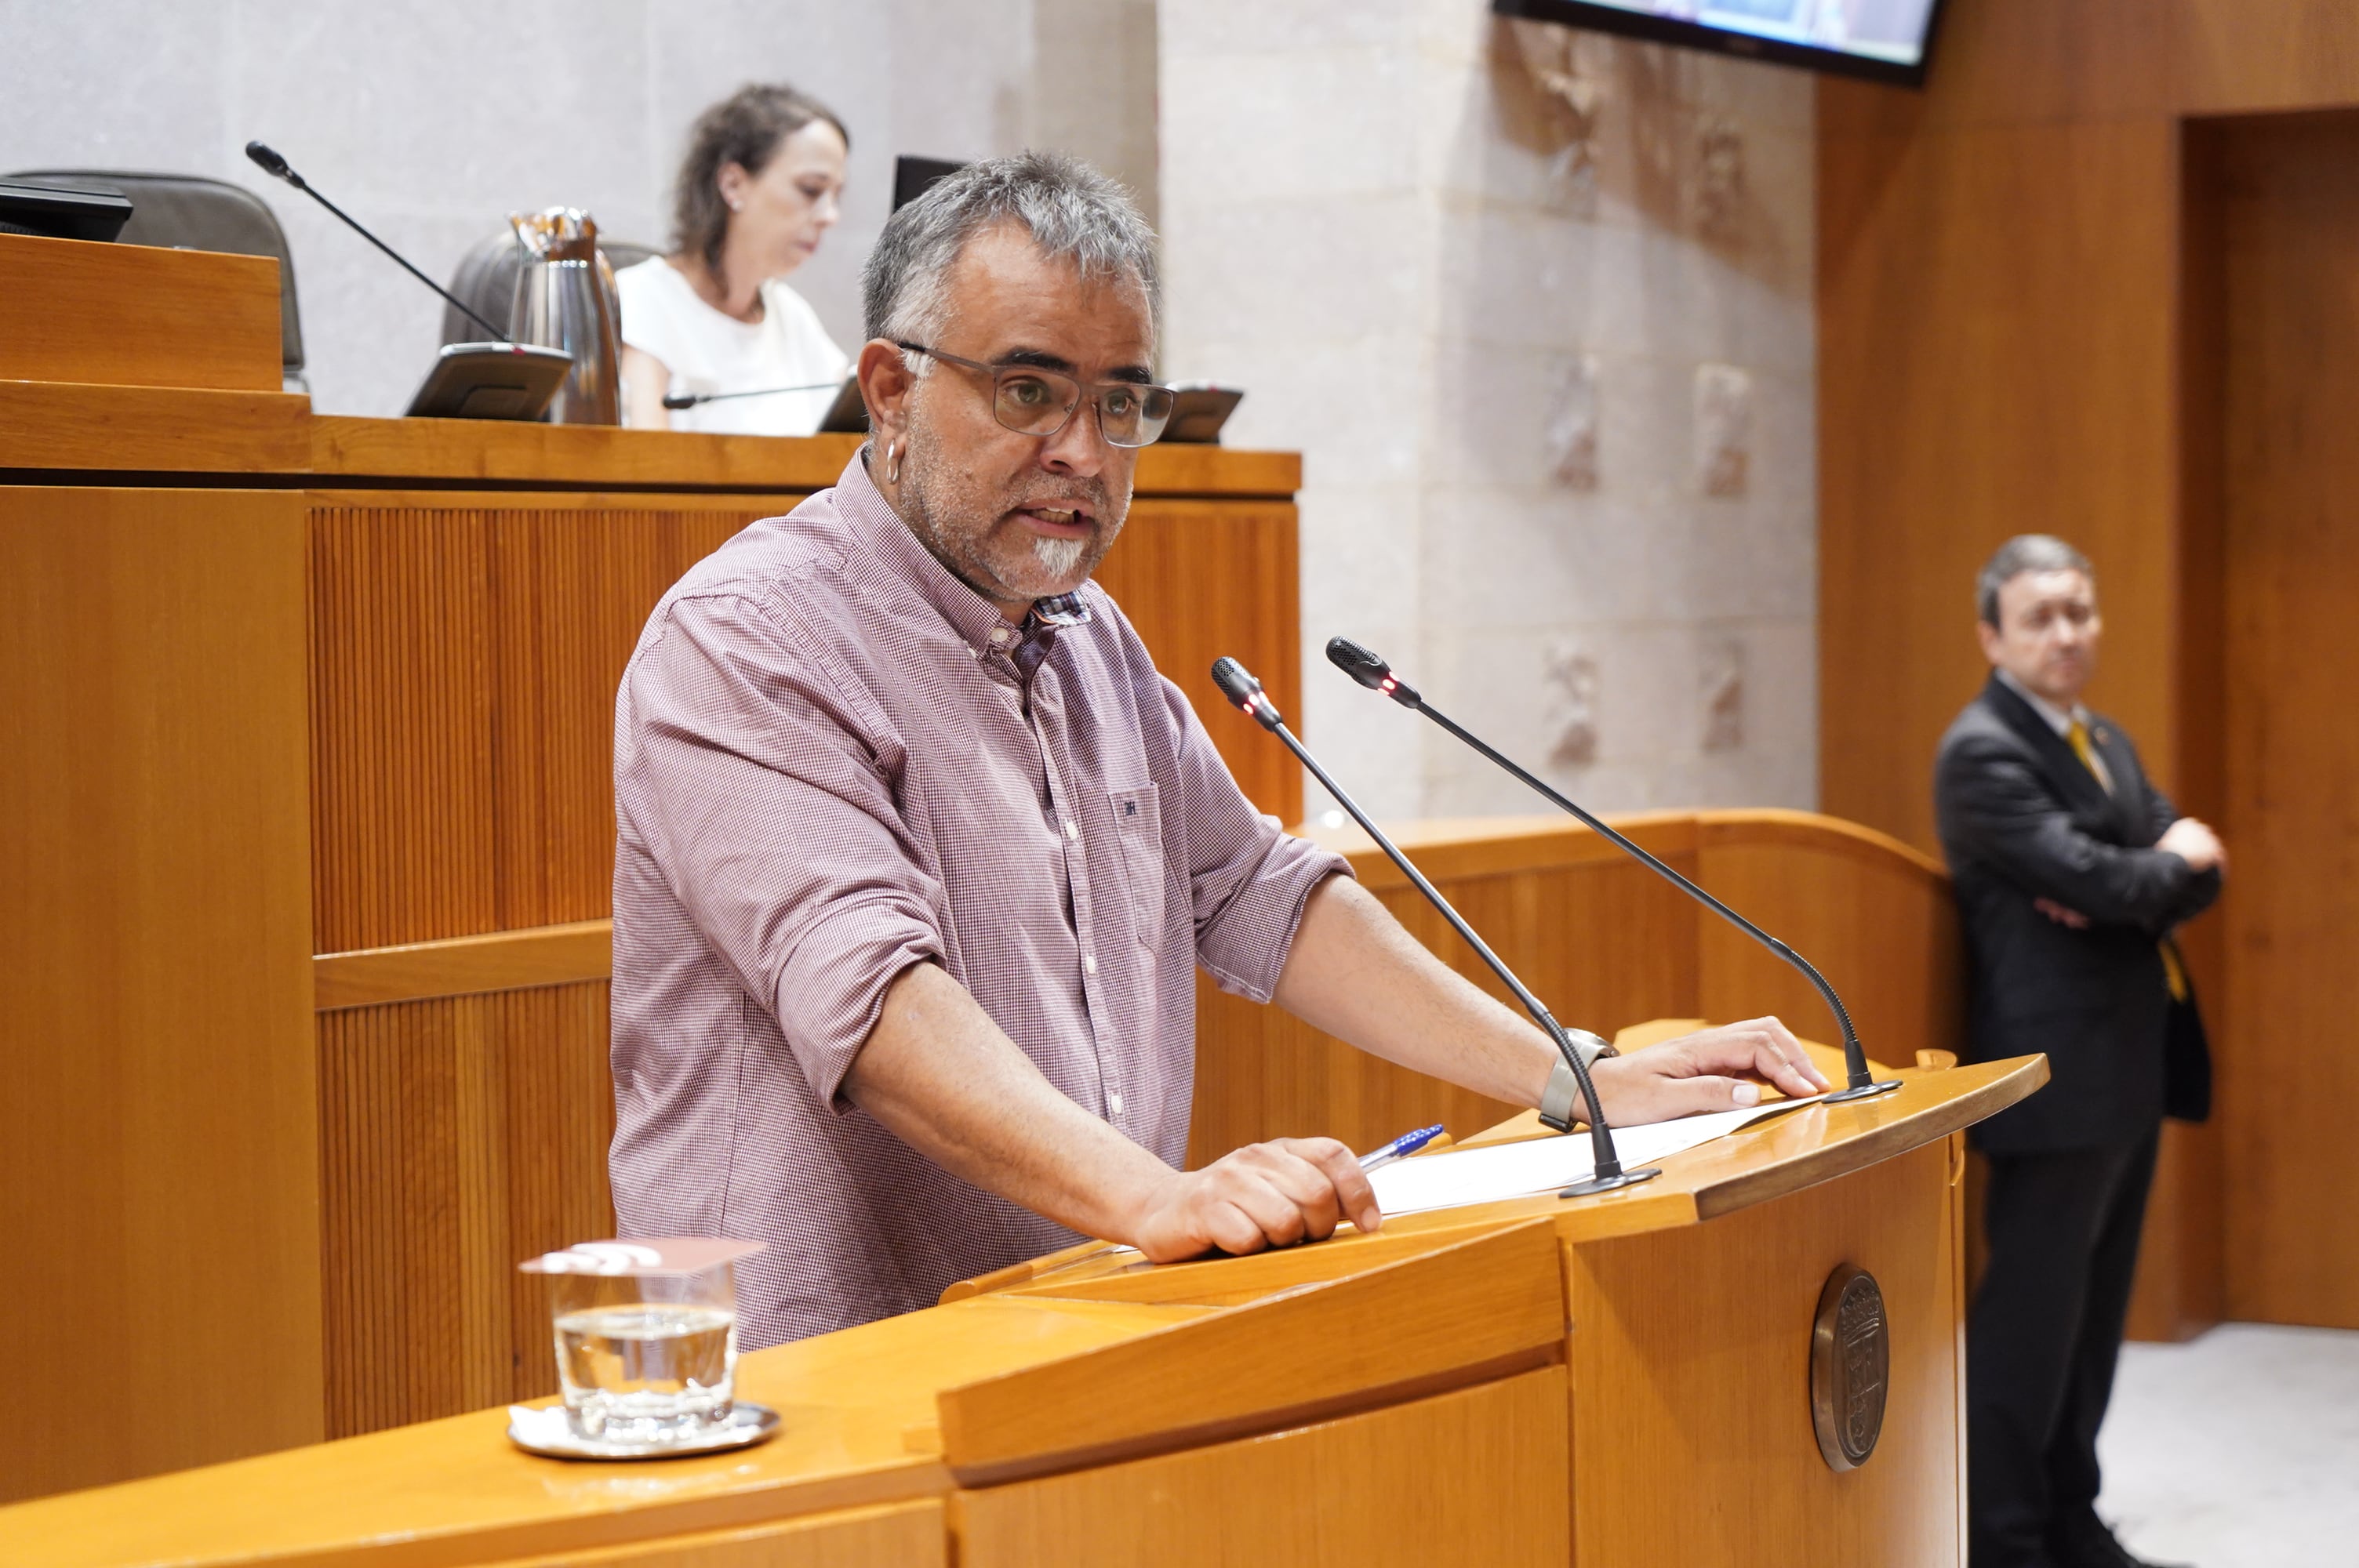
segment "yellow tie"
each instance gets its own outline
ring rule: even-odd
[[[2074,752],[2093,776],[2110,793],[2110,787],[2104,772],[2097,759],[2087,727],[2077,717],[2071,721],[2067,738]]]
[[[2074,717],[2066,736],[2076,754],[2093,777],[2111,793],[2105,773],[2098,762],[2088,730],[2082,721]],[[2189,995],[2188,980],[2182,962],[2173,943],[2167,940],[2158,946],[2165,971],[2168,992],[2174,1001],[2185,1001]]]

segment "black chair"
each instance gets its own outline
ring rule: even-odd
[[[505,230],[474,244],[461,260],[450,286],[451,292],[490,322],[505,326],[510,319],[516,276],[522,265],[522,249],[511,230]],[[661,254],[650,247],[601,237],[598,246],[614,270],[618,271]],[[442,316],[442,344],[484,341],[484,329],[447,302]]]
[[[55,169],[21,172],[0,178],[18,184],[100,186],[118,190],[133,203],[133,213],[117,236],[117,243],[170,248],[182,248],[274,257],[280,265],[283,374],[288,391],[307,391],[296,282],[291,254],[283,232],[269,207],[257,196],[240,186],[200,176],[134,171]]]

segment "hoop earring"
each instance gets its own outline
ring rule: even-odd
[[[886,482],[897,485],[900,479],[901,467],[900,460],[900,445],[897,439],[888,443],[886,454],[887,470]]]

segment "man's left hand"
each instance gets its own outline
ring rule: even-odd
[[[1765,1081],[1795,1098],[1817,1095],[1832,1087],[1790,1031],[1774,1015],[1711,1029],[1651,1046],[1632,1054],[1602,1059],[1591,1068],[1603,1110],[1614,1125],[1647,1123],[1706,1112],[1740,1108],[1759,1103]]]

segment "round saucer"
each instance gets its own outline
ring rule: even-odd
[[[529,1452],[558,1458],[612,1461],[670,1458],[747,1447],[772,1437],[780,1424],[777,1411],[758,1402],[738,1400],[728,1422],[706,1432],[667,1440],[623,1442],[586,1438],[574,1432],[563,1405],[540,1408],[510,1405],[509,1440]]]

